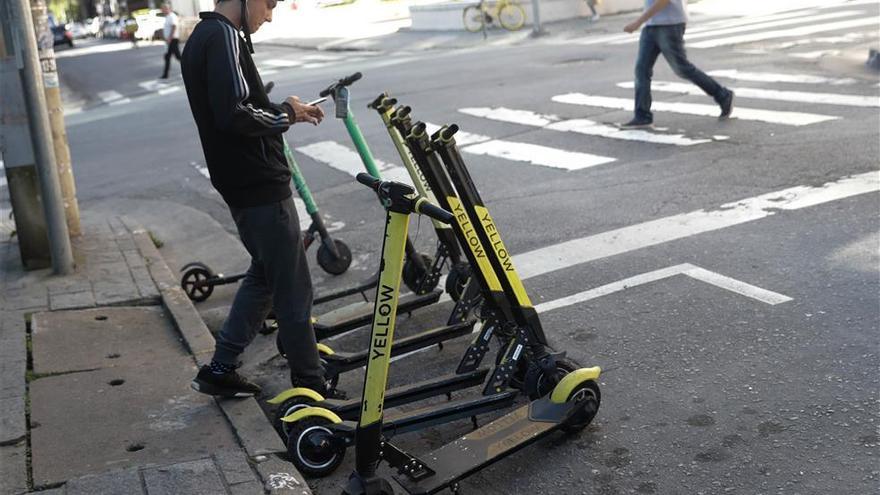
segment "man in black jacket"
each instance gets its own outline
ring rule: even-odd
[[[212,183],[228,204],[242,241],[252,258],[251,265],[236,295],[228,317],[217,337],[212,363],[202,367],[192,384],[194,390],[213,395],[243,397],[260,393],[260,388],[236,372],[238,357],[252,340],[271,307],[275,311],[282,343],[287,353],[293,385],[310,388],[325,394],[324,371],[320,362],[311,321],[312,288],[290,185],[291,177],[283,150],[282,134],[293,124],[299,122],[320,123],[324,115],[320,107],[303,104],[296,96],[287,97],[281,105],[270,102],[251,56],[249,35],[270,19],[277,0],[218,0],[214,11],[200,13],[201,20],[192,33],[183,52],[182,72],[191,108],[199,133]]]

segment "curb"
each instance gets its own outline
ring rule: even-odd
[[[243,399],[214,399],[223,412],[244,449],[263,481],[266,491],[273,495],[311,495],[312,493],[303,477],[293,465],[281,459],[277,453],[286,452],[286,448],[265,416],[254,397]],[[210,363],[214,348],[214,338],[195,308],[180,286],[176,277],[159,253],[147,231],[125,217],[120,217],[122,222],[131,233],[137,247],[145,261],[150,274],[158,289],[163,303],[198,366]]]

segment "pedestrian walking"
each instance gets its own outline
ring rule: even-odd
[[[250,35],[271,19],[276,0],[217,0],[214,12],[203,12],[183,51],[182,74],[192,113],[198,129],[211,181],[228,205],[241,239],[251,258],[250,266],[236,294],[228,316],[216,338],[215,350],[211,364],[202,366],[192,384],[193,388],[207,394],[225,396],[248,396],[260,393],[260,387],[236,372],[238,358],[258,332],[270,309],[274,310],[279,328],[279,337],[287,356],[293,385],[310,388],[322,394],[328,393],[311,318],[313,294],[309,271],[290,185],[291,175],[285,157],[282,135],[293,123],[306,122],[318,125],[324,117],[321,107],[304,104],[295,96],[288,97],[280,104],[270,102],[251,55]]]
[[[653,126],[651,86],[654,65],[661,52],[677,76],[689,80],[713,98],[720,106],[720,119],[727,119],[732,112],[734,95],[733,91],[721,85],[694,65],[687,59],[684,42],[685,27],[688,17],[686,0],[645,0],[645,11],[639,18],[623,27],[625,32],[632,33],[644,25],[640,35],[639,48],[635,69],[635,106],[633,119],[620,127],[625,128],[641,128]]]
[[[597,11],[596,7],[600,2],[602,0],[585,0],[585,2],[592,14],[591,19],[594,22],[600,20],[600,15]]]
[[[181,56],[179,45],[179,20],[177,15],[166,2],[161,6],[161,10],[165,15],[165,21],[163,31],[163,36],[167,46],[166,52],[164,56],[164,69],[163,73],[159,79],[166,79],[169,77],[170,63],[172,55],[180,62]]]
[[[132,43],[134,48],[138,48],[137,39],[136,33],[138,29],[138,25],[135,18],[133,16],[129,16],[129,18],[125,20],[125,30]]]

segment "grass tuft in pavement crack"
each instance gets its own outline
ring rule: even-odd
[[[162,248],[164,244],[164,242],[155,235],[152,231],[148,230],[147,233],[149,236],[155,247],[158,249]]]

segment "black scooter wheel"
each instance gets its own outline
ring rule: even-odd
[[[565,402],[574,402],[578,408],[576,412],[569,417],[560,427],[561,430],[570,434],[576,433],[582,430],[592,422],[598,412],[601,400],[601,393],[598,384],[593,380],[588,380],[578,385],[569,395]]]
[[[447,276],[445,287],[446,292],[449,294],[453,301],[458,301],[464,292],[471,275],[471,269],[469,263],[465,262],[459,262],[452,266]]]
[[[329,428],[332,424],[328,419],[321,417],[308,417],[289,425],[287,445],[287,452],[290,460],[302,474],[308,477],[325,477],[334,472],[344,459],[345,451],[338,440],[333,438],[333,431]]]
[[[326,272],[333,275],[338,275],[344,273],[348,269],[351,264],[352,259],[351,252],[347,245],[340,240],[334,239],[333,241],[339,256],[335,258],[330,251],[323,243],[319,247],[317,253],[317,261],[320,267]]]
[[[418,256],[420,255],[426,270],[419,269],[408,257],[405,262],[402,271],[402,279],[407,287],[416,294],[425,294],[433,290],[439,282],[439,279],[432,284],[426,284],[422,286],[422,280],[429,272],[430,268],[433,263],[433,258],[426,254],[419,253]]]
[[[308,407],[314,403],[313,399],[303,396],[298,396],[284,401],[275,411],[273,418],[273,425],[281,437],[282,441],[286,443],[288,439],[289,429],[289,423],[280,420],[302,408]]]
[[[524,384],[525,391],[530,400],[536,400],[550,393],[559,381],[567,374],[580,368],[579,364],[572,360],[567,358],[558,358],[556,361],[556,371],[555,376],[546,376],[545,372],[536,364],[531,365],[526,373]]]
[[[213,292],[214,286],[210,284],[204,284],[205,281],[215,276],[215,275],[207,266],[199,264],[199,265],[192,266],[185,271],[181,278],[181,287],[187,295],[190,300],[194,302],[201,302],[208,299]]]

